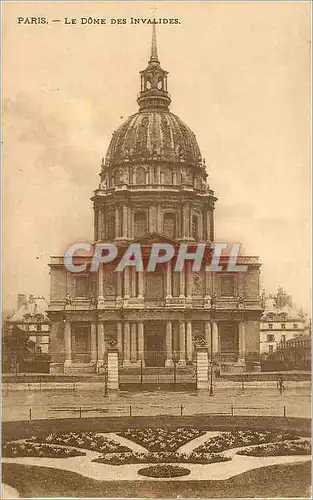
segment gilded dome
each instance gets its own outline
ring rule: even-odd
[[[188,126],[183,123],[179,117],[169,111],[171,100],[167,90],[167,78],[168,72],[162,69],[158,58],[156,40],[155,25],[153,25],[151,55],[147,67],[140,72],[141,89],[137,99],[139,107],[139,112],[131,116],[114,132],[107,152],[105,165],[109,167],[120,165],[126,162],[146,162],[150,160],[166,162],[184,162],[191,166],[198,166],[201,162],[201,154],[195,136]]]
[[[201,160],[201,153],[195,136],[188,126],[183,123],[179,117],[167,110],[160,109],[156,107],[142,110],[128,118],[114,133],[106,155],[106,166],[113,166],[119,165],[125,162],[137,162],[153,160],[159,161],[174,162],[182,161],[194,166],[197,166]]]

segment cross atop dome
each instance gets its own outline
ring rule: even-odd
[[[156,29],[155,24],[153,24],[152,33],[151,53],[151,54],[149,63],[150,62],[155,62],[159,63],[157,51],[157,46],[156,33]]]
[[[167,78],[168,72],[162,69],[159,62],[157,50],[156,31],[155,23],[153,24],[152,31],[151,53],[147,68],[140,72],[141,78],[141,90],[137,100],[140,110],[158,108],[168,109],[171,99],[167,91]]]

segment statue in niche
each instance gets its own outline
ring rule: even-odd
[[[72,298],[69,292],[66,293],[65,303],[65,307],[67,306],[71,306],[72,304]]]
[[[96,293],[92,293],[90,299],[90,307],[93,307],[97,306],[97,298],[95,294]]]
[[[217,296],[216,292],[213,292],[211,299],[211,308],[214,309],[215,309],[216,306]]]
[[[212,307],[212,299],[210,295],[206,295],[205,300],[205,304],[207,308],[211,309]]]
[[[181,169],[181,184],[184,185],[186,184],[186,173],[184,169]]]
[[[104,175],[103,176],[101,182],[99,186],[100,189],[102,189],[106,190],[107,188],[107,174],[106,174]]]
[[[237,305],[238,309],[243,309],[244,307],[244,296],[242,292],[240,292],[237,298]]]

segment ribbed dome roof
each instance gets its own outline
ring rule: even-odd
[[[129,117],[126,122],[119,127],[114,133],[106,155],[106,166],[113,166],[126,162],[131,161],[139,162],[152,160],[167,161],[172,162],[183,161],[194,166],[198,165],[201,160],[201,153],[194,134],[187,125],[182,122],[179,117],[167,110],[156,108],[143,110]]]

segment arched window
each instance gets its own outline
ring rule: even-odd
[[[174,239],[176,236],[176,219],[175,214],[169,213],[168,214],[164,214],[163,221],[163,234],[168,237]]]
[[[136,171],[136,184],[145,185],[146,183],[146,170],[142,167],[138,167]]]
[[[163,90],[163,79],[164,78],[160,77],[158,79],[157,87],[159,90]]]
[[[147,234],[147,218],[145,213],[143,212],[139,212],[141,213],[136,213],[134,216],[134,237],[137,238],[146,234]]]
[[[192,220],[192,237],[195,239],[199,238],[198,237],[198,217],[195,215],[193,215]]]
[[[170,185],[174,184],[173,183],[173,178],[172,171],[170,168],[166,168],[161,171],[161,184]]]
[[[152,89],[151,88],[151,81],[148,79],[147,78],[145,85],[146,90]]]

